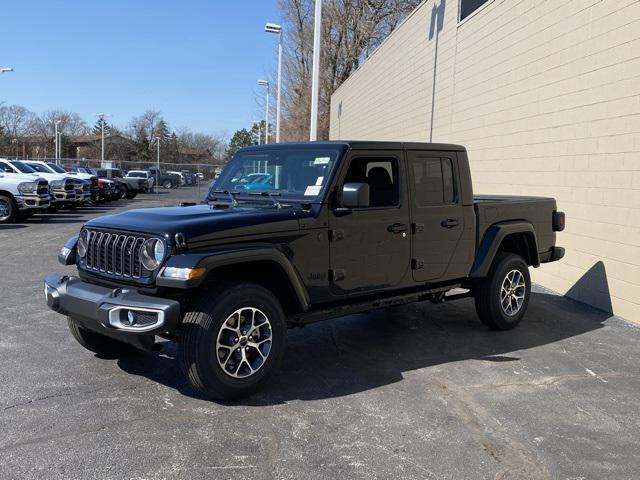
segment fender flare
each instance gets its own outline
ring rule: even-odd
[[[296,270],[286,255],[275,247],[252,247],[225,249],[199,253],[188,253],[171,255],[165,266],[161,269],[156,281],[157,286],[186,289],[198,287],[204,282],[206,275],[194,280],[180,280],[162,277],[162,272],[165,267],[188,268],[204,268],[209,272],[218,267],[262,261],[269,261],[274,262],[280,266],[290,282],[294,294],[302,310],[306,312],[309,308],[309,297],[305,287]]]
[[[470,278],[481,278],[486,277],[493,261],[503,240],[508,236],[514,234],[524,234],[527,241],[527,247],[531,262],[534,267],[538,267],[540,263],[535,230],[531,223],[524,221],[513,221],[494,224],[489,227],[485,233],[477,251],[476,256],[469,275]]]

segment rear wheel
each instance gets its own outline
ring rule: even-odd
[[[9,196],[4,195],[0,195],[0,223],[10,223],[16,218],[18,209],[16,204],[13,198]]]
[[[166,190],[167,189],[173,188],[173,185],[171,181],[169,180],[167,180],[163,182],[163,186]]]
[[[487,276],[481,282],[475,290],[475,300],[476,310],[481,321],[488,327],[495,330],[508,330],[517,326],[522,319],[527,309],[529,301],[531,286],[530,276],[527,264],[521,256],[510,253],[499,253],[494,260]]]
[[[184,317],[179,340],[178,359],[181,370],[193,387],[204,395],[217,400],[231,400],[248,396],[263,386],[280,365],[285,348],[286,325],[284,312],[275,296],[263,287],[247,282],[218,287],[205,294]]]
[[[75,340],[86,349],[104,357],[116,358],[131,355],[137,352],[137,349],[133,346],[82,328],[72,317],[68,317],[68,327]]]

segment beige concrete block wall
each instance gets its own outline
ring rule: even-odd
[[[559,244],[567,248],[565,260],[534,270],[533,280],[556,291],[640,323],[640,2],[636,0],[493,0],[462,22],[458,22],[458,0],[429,0],[423,3],[332,97],[331,138],[449,142],[467,145],[476,192],[554,196],[567,215],[567,228],[559,237]],[[443,20],[440,29],[436,28],[438,13]]]

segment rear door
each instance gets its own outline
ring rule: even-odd
[[[459,243],[464,227],[463,211],[459,193],[457,170],[457,159],[451,152],[417,151],[408,151],[407,155],[412,213],[412,267],[414,280],[419,282],[448,280],[447,270]]]
[[[341,216],[334,212],[330,213],[330,234],[331,290],[334,295],[351,295],[383,290],[399,286],[405,282],[411,282],[410,269],[410,224],[403,151],[355,151],[350,154],[337,185],[340,190],[345,182],[368,183],[370,188],[370,207],[354,209],[349,215]]]

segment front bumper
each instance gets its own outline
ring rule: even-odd
[[[172,332],[178,326],[180,318],[180,304],[174,300],[141,295],[137,291],[126,288],[110,288],[83,282],[79,277],[69,276],[58,273],[48,273],[44,281],[45,299],[49,307],[58,313],[72,317],[76,322],[87,329],[131,343],[126,337],[142,335],[158,335]],[[127,312],[133,312],[145,320],[141,325],[127,325]]]
[[[34,211],[43,210],[47,209],[50,205],[51,198],[48,194],[37,195],[36,193],[32,195],[20,195],[15,197],[18,208],[21,211]]]
[[[51,193],[52,199],[52,203],[55,203],[63,205],[69,205],[76,204],[78,200],[76,194],[75,190],[53,190]]]

